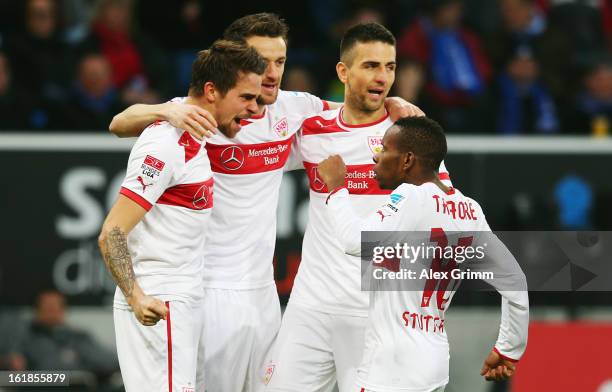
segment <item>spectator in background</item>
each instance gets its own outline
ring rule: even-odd
[[[23,339],[25,322],[17,312],[3,309],[0,312],[0,370],[5,370],[22,371],[26,370],[26,361],[22,354],[19,354],[18,345]]]
[[[65,36],[67,41],[73,45],[80,44],[87,36],[89,32],[89,22],[92,16],[95,5],[98,0],[61,0],[61,8],[65,29]]]
[[[28,370],[84,370],[92,372],[99,376],[106,376],[118,370],[118,364],[115,355],[97,342],[86,332],[68,327],[65,322],[66,304],[64,296],[56,291],[45,291],[39,294],[36,302],[34,319],[18,347],[24,359]]]
[[[79,64],[77,78],[74,85],[70,106],[65,113],[69,123],[65,127],[80,130],[106,130],[114,115],[122,109],[119,104],[117,91],[113,84],[111,67],[106,58],[99,54],[92,53],[85,56]]]
[[[169,89],[167,71],[163,55],[153,43],[143,35],[139,34],[133,29],[132,14],[133,0],[101,0],[95,12],[90,35],[83,44],[83,49],[85,53],[91,52],[102,53],[111,66],[114,86],[120,90],[121,99],[125,104],[142,103],[150,104],[160,102],[162,96],[167,96]]]
[[[574,108],[571,113],[566,124],[567,131],[571,133],[591,134],[598,136],[605,136],[610,135],[612,123],[612,59],[598,59],[590,68],[583,79],[583,87],[581,92],[577,95]]]
[[[71,78],[73,71],[73,60],[69,46],[61,40],[60,36],[57,3],[53,0],[29,0],[24,2],[25,8],[25,32],[8,37],[6,52],[11,62],[14,78],[29,96],[41,99],[40,105],[45,107],[45,103],[62,101],[67,98]]]
[[[23,95],[15,88],[12,81],[11,73],[7,57],[4,53],[0,51],[0,130],[14,130],[23,129],[28,127],[28,104]]]
[[[497,69],[503,69],[509,53],[529,52],[540,66],[540,74],[544,83],[549,89],[556,100],[562,99],[572,90],[572,86],[568,83],[567,76],[570,72],[571,52],[570,38],[560,30],[548,24],[545,16],[537,7],[534,0],[499,0],[503,24],[499,30],[487,36],[487,46],[489,54]]]
[[[497,120],[497,132],[503,134],[536,133],[553,133],[559,130],[559,122],[555,103],[546,88],[540,81],[540,72],[539,65],[528,50],[516,52],[509,60],[505,69],[498,78],[498,96],[499,108]]]
[[[491,73],[489,62],[481,48],[479,38],[461,24],[464,3],[460,0],[432,0],[427,2],[428,6],[427,16],[420,19],[409,27],[401,36],[398,42],[398,53],[400,58],[408,58],[416,60],[424,66],[428,73],[427,94],[439,112],[429,114],[441,121],[449,131],[469,131],[478,122],[473,119],[481,117],[477,114],[480,101],[484,95]]]

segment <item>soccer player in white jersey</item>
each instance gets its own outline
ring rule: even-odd
[[[361,235],[362,231],[409,232],[430,234],[427,239],[442,249],[447,246],[474,247],[485,244],[485,257],[467,266],[476,270],[504,272],[487,281],[502,294],[502,318],[497,341],[485,361],[480,373],[488,380],[500,380],[510,378],[515,373],[515,362],[519,360],[526,348],[529,317],[528,293],[525,277],[513,256],[490,230],[482,210],[476,201],[463,195],[460,191],[444,184],[438,179],[437,169],[446,155],[446,139],[440,126],[430,118],[415,118],[400,119],[386,132],[382,142],[382,150],[375,155],[373,172],[381,189],[394,190],[387,200],[361,220],[363,213],[354,209],[356,205],[350,202],[349,191],[345,185],[346,166],[339,155],[333,155],[319,164],[319,176],[330,191],[326,209],[336,236],[347,253],[358,257],[361,252]],[[444,317],[455,290],[441,284],[449,280],[420,279],[417,286],[406,286],[404,290],[370,291],[369,321],[365,339],[365,347],[354,391],[393,392],[405,391],[420,392],[443,391],[448,382],[449,352]],[[456,263],[454,259],[444,261],[440,251],[418,259],[433,270],[441,270]],[[450,243],[451,234],[458,239],[456,243]]]
[[[126,176],[118,198],[105,220],[99,239],[99,245],[106,265],[117,285],[114,303],[114,315],[117,350],[125,388],[129,392],[152,391],[184,392],[195,390],[198,356],[204,368],[199,345],[203,323],[202,283],[204,236],[213,205],[213,178],[209,159],[203,146],[185,131],[176,128],[166,122],[155,122],[140,135],[130,154]],[[200,52],[194,62],[191,85],[187,102],[206,109],[214,116],[222,133],[233,138],[241,128],[240,123],[258,111],[257,103],[266,62],[254,49],[242,44],[226,40],[215,42],[209,50]]]
[[[231,24],[224,33],[224,38],[245,42],[256,49],[269,63],[263,78],[259,114],[248,120],[237,138],[231,141],[221,135],[214,135],[207,140],[207,148],[215,178],[215,201],[205,253],[205,286],[206,323],[209,327],[205,329],[207,387],[213,391],[236,391],[262,389],[265,378],[264,360],[280,326],[280,305],[274,281],[272,262],[276,236],[276,210],[283,170],[288,160],[292,142],[304,119],[336,104],[326,102],[308,93],[283,91],[279,89],[286,59],[287,25],[274,14],[262,13],[242,17]],[[210,136],[209,131],[214,125],[214,121],[207,112],[199,108],[175,102],[158,105],[134,105],[115,117],[110,130],[120,136],[134,136],[150,123],[160,118],[200,136]],[[422,113],[418,108],[398,98],[390,98],[385,101],[393,118]]]
[[[383,103],[394,81],[396,61],[395,38],[384,26],[373,23],[355,25],[344,34],[340,49],[341,59],[337,66],[338,76],[345,85],[345,101],[341,108],[320,113],[305,120],[298,138],[299,154],[310,181],[310,200],[308,224],[303,242],[302,259],[275,346],[267,362],[267,391],[330,391],[337,382],[341,392],[350,390],[354,382],[355,373],[362,351],[368,311],[368,294],[360,291],[359,259],[345,254],[325,216],[324,202],[328,191],[317,174],[317,163],[332,154],[341,154],[346,157],[348,165],[347,184],[352,202],[362,210],[367,210],[383,202],[388,192],[377,187],[372,170],[372,155],[379,150],[383,133],[392,123]],[[442,165],[441,176],[448,180],[448,175]]]

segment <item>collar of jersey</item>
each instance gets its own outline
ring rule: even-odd
[[[265,105],[264,110],[261,114],[257,115],[254,115],[248,118],[248,120],[258,120],[263,118],[266,116],[268,109],[267,105],[266,107]]]
[[[338,124],[342,127],[348,129],[363,128],[373,126],[380,123],[384,121],[389,117],[389,113],[385,110],[385,112],[383,116],[379,119],[372,122],[361,124],[348,124],[344,122],[342,118],[342,114],[344,109],[343,105],[338,112],[337,119]]]
[[[448,192],[443,192],[447,195],[453,195],[456,193],[457,189],[451,186],[450,186]],[[430,185],[433,187],[438,191],[442,191],[441,190],[434,182],[430,181],[427,182],[423,184],[427,184]]]

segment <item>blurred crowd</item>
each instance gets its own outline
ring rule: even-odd
[[[376,21],[389,27],[398,39],[398,66],[393,93],[417,104],[453,133],[609,135],[612,124],[612,0],[309,0],[300,2],[236,0],[229,7],[226,2],[205,0],[0,0],[0,130],[105,130],[114,114],[133,103],[157,103],[187,92],[191,63],[197,51],[209,45],[233,19],[248,13],[266,11],[279,13],[290,25],[289,53],[283,89],[308,91],[328,100],[342,101],[343,88],[334,73],[340,37],[350,25],[364,21]]]
[[[74,392],[94,390],[102,392],[122,391],[118,360],[115,353],[96,340],[89,332],[71,326],[66,322],[67,306],[65,296],[56,290],[44,290],[37,295],[31,318],[18,313],[4,310],[0,312],[0,370],[23,371],[27,370],[38,371],[71,371],[70,380],[71,387],[66,389]],[[63,392],[61,388],[56,392]]]

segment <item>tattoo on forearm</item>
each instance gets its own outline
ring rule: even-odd
[[[128,250],[127,243],[127,235],[118,227],[113,227],[105,241],[105,250],[103,255],[106,265],[118,286],[128,299],[133,293],[135,278],[131,257]]]

